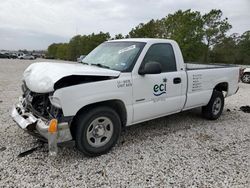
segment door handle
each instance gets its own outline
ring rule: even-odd
[[[181,83],[181,78],[179,77],[175,78],[174,77],[173,82],[174,84],[178,84]]]

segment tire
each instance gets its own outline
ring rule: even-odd
[[[203,117],[210,120],[214,120],[218,119],[221,115],[224,107],[224,96],[222,92],[214,90],[210,100],[208,104],[207,105],[202,107],[202,113]]]
[[[121,130],[121,121],[119,115],[112,109],[108,107],[97,107],[78,115],[76,118],[75,131],[75,141],[77,149],[83,153],[88,156],[98,156],[107,153],[117,142],[120,136]]]
[[[250,83],[250,73],[244,73],[244,74],[241,79],[243,83]]]

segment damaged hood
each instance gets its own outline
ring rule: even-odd
[[[24,71],[23,78],[27,86],[31,91],[39,93],[45,93],[50,92],[54,90],[54,84],[59,80],[64,77],[74,75],[85,76],[103,76],[118,77],[121,73],[118,71],[92,66],[80,64],[55,63],[42,62],[40,63],[36,63],[32,64]]]

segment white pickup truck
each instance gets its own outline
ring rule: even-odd
[[[96,156],[108,152],[116,143],[124,127],[193,108],[202,107],[202,113],[205,118],[212,120],[219,118],[223,110],[225,97],[235,94],[238,90],[239,74],[239,67],[228,67],[209,65],[185,64],[178,44],[174,40],[156,39],[125,39],[106,42],[100,45],[84,58],[82,64],[44,63],[33,63],[24,71],[22,88],[23,94],[13,108],[11,114],[15,122],[23,129],[34,135],[47,139],[51,120],[57,119],[58,143],[75,140],[76,146],[80,151],[89,156]]]

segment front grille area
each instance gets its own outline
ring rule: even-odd
[[[36,93],[29,90],[25,83],[22,86],[24,102],[23,101],[23,106],[24,106],[26,111],[28,112],[32,112],[36,117],[41,117],[47,119],[49,119],[57,117],[59,114],[60,110],[51,105],[49,98],[50,93]]]

